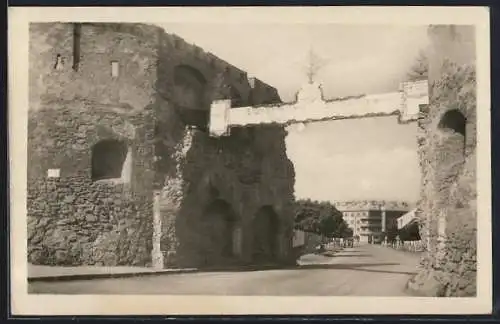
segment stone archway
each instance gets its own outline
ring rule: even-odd
[[[203,248],[206,252],[205,265],[222,265],[238,261],[241,254],[241,226],[239,218],[229,204],[225,200],[218,199],[214,201],[205,209],[202,230],[206,232],[200,234],[207,237],[203,244]]]
[[[257,263],[263,263],[275,261],[279,253],[279,246],[278,242],[279,234],[279,217],[278,215],[271,206],[266,206],[259,209],[253,220],[252,233],[253,233],[252,248],[252,259]]]

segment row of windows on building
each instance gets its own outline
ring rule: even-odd
[[[363,224],[363,225],[367,224],[372,225],[372,222],[366,221],[368,220],[363,220],[357,219],[356,222],[356,224]],[[349,219],[345,221],[349,224],[355,224],[355,220],[351,219]],[[381,223],[381,220],[377,220],[377,223]]]
[[[361,222],[358,220],[355,224],[355,222],[351,220],[352,221],[347,221],[347,224],[351,226],[357,225],[356,226],[357,228],[361,227],[362,228],[377,228],[382,226],[382,224],[380,223],[377,224],[365,222]]]
[[[362,212],[344,212],[343,215],[344,217],[349,218],[357,216],[367,216],[369,215],[369,211],[364,211]]]

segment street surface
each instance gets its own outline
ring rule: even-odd
[[[52,282],[29,282],[29,293],[72,294],[158,294],[177,295],[184,294],[229,295],[320,296],[406,296],[404,289],[407,281],[415,272],[419,259],[419,255],[395,250],[377,245],[363,245],[359,247],[348,248],[331,256],[312,254],[301,257],[299,267],[279,270],[208,272],[154,275],[131,278],[99,279]]]

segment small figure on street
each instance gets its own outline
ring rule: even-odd
[[[398,234],[396,237],[396,248],[398,248],[398,250],[401,246],[401,240]]]

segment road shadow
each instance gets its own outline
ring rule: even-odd
[[[374,255],[368,254],[351,254],[333,253],[325,253],[320,255],[327,257],[371,257]]]
[[[395,266],[402,265],[399,263],[360,263],[354,264],[348,263],[350,264],[306,264],[291,266],[262,266],[234,268],[202,269],[196,272],[246,272],[269,271],[275,270],[286,271],[295,271],[318,270],[348,270],[375,273],[384,273],[408,275],[415,275],[418,271],[395,271],[389,270],[365,269],[368,267],[391,266]]]
[[[387,273],[396,274],[413,275],[417,273],[416,270],[411,272],[407,271],[396,271],[386,270],[370,269],[366,269],[366,267],[387,266],[394,266],[401,265],[398,263],[361,263],[357,264],[318,264],[300,265],[294,268],[288,268],[282,270],[334,270],[348,270],[368,272],[377,273]]]
[[[373,255],[361,250],[349,250],[349,248],[344,248],[346,249],[341,249],[335,250],[335,249],[323,251],[316,251],[310,254],[314,255],[318,255],[328,257],[344,256],[347,257],[370,257]]]

